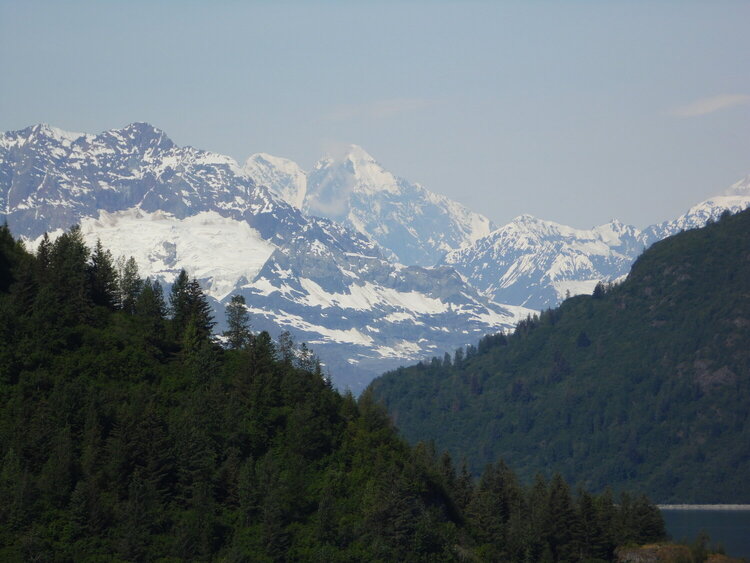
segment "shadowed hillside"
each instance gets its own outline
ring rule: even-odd
[[[750,212],[745,211],[698,230],[687,231],[655,244],[636,261],[627,280],[616,287],[598,286],[593,295],[570,298],[559,307],[521,323],[512,335],[492,335],[452,357],[438,358],[386,374],[371,384],[372,393],[384,403],[408,440],[432,439],[455,456],[466,456],[475,472],[490,460],[502,457],[528,481],[535,472],[561,472],[566,479],[599,491],[606,485],[643,491],[659,501],[700,502],[750,502],[750,373]]]

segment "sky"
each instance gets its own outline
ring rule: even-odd
[[[616,218],[640,227],[674,217],[750,173],[750,54],[747,25],[750,20],[750,1],[710,1],[426,2],[337,2],[143,1],[51,2],[0,0],[0,130],[8,131],[43,122],[68,130],[94,133],[144,120],[166,131],[175,142],[230,155],[241,162],[257,151],[290,158],[308,170],[323,155],[349,143],[361,145],[389,171],[458,201],[501,225],[523,212],[584,229]]]

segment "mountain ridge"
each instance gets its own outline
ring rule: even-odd
[[[305,184],[306,203],[302,207],[306,213],[319,213],[344,223],[381,244],[390,259],[408,263],[425,263],[435,259],[435,264],[452,266],[471,284],[495,301],[538,309],[555,306],[569,294],[591,293],[598,282],[607,282],[622,278],[640,253],[655,242],[682,230],[704,226],[708,220],[715,220],[727,209],[734,213],[750,206],[750,175],[718,195],[704,200],[679,217],[641,229],[614,219],[607,223],[586,229],[580,229],[524,214],[488,232],[493,225],[480,219],[475,227],[467,227],[474,216],[465,214],[463,206],[389,173],[370,155],[355,144],[343,156],[320,159],[313,170],[313,184],[320,185],[311,192]],[[394,195],[400,193],[398,183],[413,201],[447,208],[454,224],[463,225],[464,236],[451,236],[436,241],[431,232],[441,230],[434,224],[420,232],[409,228],[420,214],[415,207],[402,207],[395,212],[398,221],[382,221]],[[284,197],[289,179],[274,180],[274,173],[258,172],[256,176],[262,184],[266,177],[271,190]],[[375,171],[357,179],[357,170],[364,167]],[[323,193],[316,200],[315,189]],[[516,230],[516,240],[509,232]],[[529,229],[518,229],[524,223]],[[550,227],[557,232],[550,236]]]

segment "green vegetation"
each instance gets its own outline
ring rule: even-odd
[[[600,285],[592,296],[578,296],[521,323],[512,335],[493,335],[451,356],[388,373],[371,383],[371,392],[385,405],[405,437],[412,441],[430,439],[456,457],[466,457],[475,474],[486,462],[503,457],[527,484],[536,473],[560,472],[566,480],[599,492],[609,485],[618,490],[638,490],[661,502],[750,502],[750,310],[750,210],[699,229],[685,232],[654,245],[639,258],[626,282],[612,287]]]
[[[274,344],[267,333],[252,334],[241,297],[230,300],[225,349],[210,338],[213,321],[200,286],[183,272],[172,287],[166,304],[160,285],[140,279],[133,260],[116,263],[100,244],[90,253],[76,228],[52,242],[43,241],[36,256],[29,255],[4,227],[0,231],[0,560],[5,561],[407,561],[556,561],[611,558],[617,544],[658,540],[665,534],[659,511],[644,498],[593,496],[581,490],[574,495],[559,475],[524,488],[504,463],[491,464],[476,484],[465,469],[457,472],[447,453],[439,457],[429,445],[408,446],[397,434],[384,410],[366,393],[357,401],[350,395],[340,396],[322,375],[319,362],[304,345],[297,347],[287,335]]]

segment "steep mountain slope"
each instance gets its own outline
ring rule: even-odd
[[[442,262],[453,267],[468,279],[472,285],[486,292],[493,298],[538,309],[554,306],[568,294],[591,293],[598,281],[617,278],[626,272],[636,255],[643,250],[645,239],[636,228],[615,221],[589,230],[581,230],[523,215],[466,248],[450,252]]]
[[[451,348],[450,343],[456,341],[469,342],[485,332],[489,326],[500,326],[508,329],[530,313],[529,309],[498,305],[480,295],[449,268],[426,269],[419,267],[394,265],[373,252],[358,252],[354,249],[327,249],[309,238],[300,238],[296,242],[278,249],[271,257],[253,282],[239,288],[250,306],[257,326],[261,328],[277,325],[294,331],[317,350],[336,352],[324,355],[335,374],[351,372],[354,366],[366,376],[346,381],[357,391],[375,376],[383,365],[403,365],[406,360],[423,358]],[[333,364],[332,357],[345,361],[347,365]]]
[[[289,204],[299,209],[303,207],[305,197],[307,189],[307,177],[305,172],[294,162],[288,159],[274,156],[264,153],[257,153],[249,157],[246,161],[243,168],[244,172],[258,184],[265,186]]]
[[[371,383],[372,392],[385,404],[408,439],[434,439],[439,448],[447,447],[455,456],[467,456],[475,470],[490,460],[502,457],[528,480],[537,472],[561,471],[568,478],[598,490],[608,484],[642,490],[660,502],[750,502],[750,418],[747,407],[750,397],[750,209],[700,229],[683,232],[653,245],[636,261],[628,278],[620,285],[575,298],[529,322],[522,322],[511,337],[489,336],[450,365],[438,360],[389,373]]]
[[[73,134],[42,125],[0,135],[0,203],[11,229],[33,241],[46,231],[59,232],[79,222],[90,246],[99,238],[118,254],[135,257],[142,273],[169,284],[182,267],[197,277],[212,298],[217,313],[232,293],[243,292],[254,315],[255,328],[278,332],[288,328],[298,340],[313,344],[340,385],[358,390],[385,369],[466,343],[486,332],[510,327],[529,310],[500,306],[481,296],[450,269],[407,268],[387,262],[378,246],[362,234],[321,218],[309,217],[256,183],[230,158],[190,147],[177,147],[164,133],[146,124],[136,124],[95,135]],[[286,165],[292,188],[300,175],[291,164],[258,155],[250,160],[258,165],[273,161],[275,170]]]
[[[253,155],[245,166],[245,170],[257,183],[264,185],[293,205],[300,207],[309,215],[326,217],[360,232],[379,244],[392,260],[409,265],[432,266],[448,251],[461,247],[491,232],[492,226],[488,219],[443,196],[431,192],[419,185],[397,177],[385,169],[360,147],[352,144],[342,156],[320,160],[304,180],[300,168],[290,161],[266,155]]]

